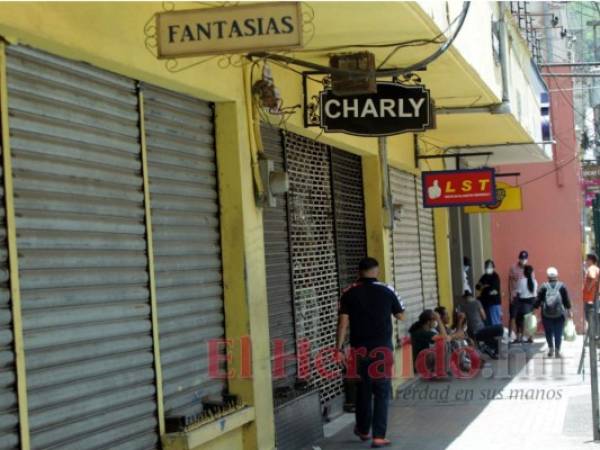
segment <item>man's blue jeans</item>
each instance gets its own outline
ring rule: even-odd
[[[553,318],[547,318],[542,315],[542,321],[545,333],[548,346],[551,349],[556,349],[556,352],[560,350],[562,340],[563,330],[565,322],[565,317]]]
[[[384,438],[386,434],[389,403],[391,395],[391,380],[389,374],[386,374],[381,371],[377,374],[373,374],[374,368],[369,374],[369,367],[377,360],[372,358],[359,358],[357,362],[358,374],[360,377],[357,388],[356,409],[356,428],[362,434],[368,434],[372,427],[372,436],[375,438]]]

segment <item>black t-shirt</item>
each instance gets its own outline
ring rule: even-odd
[[[500,278],[497,273],[494,272],[493,274],[484,274],[480,279],[477,285],[477,288],[480,289],[485,286],[482,290],[480,298],[481,303],[486,307],[494,305],[501,305],[500,286]]]
[[[416,360],[418,355],[421,351],[429,348],[434,342],[435,332],[430,330],[425,330],[421,328],[411,333],[411,340],[413,359],[413,364]]]
[[[350,324],[350,345],[355,348],[364,347],[369,351],[378,347],[385,347],[392,348],[392,325],[391,316],[404,312],[404,308],[399,298],[391,287],[372,278],[362,278],[345,290],[341,298],[339,313],[348,315]]]

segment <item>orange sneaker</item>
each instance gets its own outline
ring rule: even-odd
[[[366,441],[370,438],[369,434],[362,434],[355,426],[354,430],[354,434],[362,441]]]
[[[371,448],[380,448],[387,447],[391,445],[391,441],[387,439],[381,438],[373,438]]]

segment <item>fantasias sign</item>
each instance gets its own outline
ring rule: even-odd
[[[482,169],[476,169],[449,171],[435,171],[422,173],[423,196],[423,206],[428,208],[437,207],[462,206],[471,205],[494,205],[497,201],[496,194],[495,169],[491,168],[486,168]]]
[[[170,58],[216,54],[230,54],[261,50],[290,49],[302,47],[302,15],[299,2],[266,2],[248,5],[171,11],[157,14],[156,23],[158,42],[158,58]]]
[[[389,82],[377,82],[377,92],[373,94],[361,94],[345,96],[337,96],[330,89],[320,92],[320,126],[327,132],[339,132],[361,136],[383,136],[409,132],[423,131],[434,127],[433,112],[429,90],[420,85],[405,85]]]

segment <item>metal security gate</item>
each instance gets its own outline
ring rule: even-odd
[[[421,265],[419,235],[418,209],[416,199],[416,185],[414,175],[402,171],[394,168],[390,168],[390,181],[392,197],[394,208],[393,241],[393,257],[395,289],[402,297],[406,309],[405,319],[400,326],[400,332],[407,333],[410,326],[424,309],[421,273]]]
[[[15,359],[13,333],[12,306],[10,286],[7,244],[6,238],[4,186],[3,170],[0,170],[0,279],[0,450],[15,450],[19,448],[19,431]],[[0,139],[0,151],[2,143]],[[2,154],[0,152],[0,161]]]
[[[289,202],[292,266],[297,338],[310,341],[312,361],[320,350],[334,347],[336,339],[337,309],[339,294],[339,285],[336,258],[330,159],[330,152],[327,146],[295,134],[287,133],[285,144],[290,183]],[[313,364],[311,368],[310,386],[319,390],[322,403],[327,403],[342,393],[342,379],[338,376],[325,377],[321,375]],[[322,370],[330,372],[339,370],[331,359],[327,357]]]
[[[287,196],[277,197],[277,206],[265,205],[263,211],[264,238],[267,284],[267,296],[269,311],[269,332],[271,343],[271,362],[274,369],[277,363],[274,353],[274,340],[281,340],[285,343],[284,352],[281,356],[285,359],[285,374],[281,378],[278,374],[274,373],[273,385],[275,389],[274,395],[276,404],[283,399],[295,382],[297,373],[295,327],[288,228]],[[274,162],[275,170],[285,170],[283,139],[280,129],[265,124],[261,128],[262,139],[265,155]]]
[[[217,177],[213,132],[213,111],[208,103],[142,83],[145,131],[148,160],[153,243],[164,401],[166,416],[177,416],[202,412],[202,398],[208,395],[219,395],[225,388],[225,380],[208,378],[208,342],[212,339],[222,339],[224,335],[224,322]]]
[[[428,309],[434,309],[439,305],[438,290],[436,260],[435,235],[433,214],[433,210],[428,208],[423,208],[422,193],[422,180],[417,176],[417,203],[418,207],[420,242],[421,270],[424,301],[424,307]]]
[[[8,47],[8,88],[20,283],[26,362],[31,449],[146,449],[155,447],[158,442],[154,364],[151,330],[147,250],[141,168],[138,103],[134,81],[84,65],[20,47]]]
[[[364,194],[363,190],[361,157],[338,149],[331,149],[331,157],[333,192],[334,196],[335,234],[340,287],[345,288],[357,279],[359,261],[367,255],[364,210]]]

